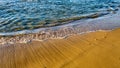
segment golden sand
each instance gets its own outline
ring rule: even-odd
[[[120,29],[117,29],[109,32],[103,31],[99,31],[86,34],[80,35],[73,35],[67,38],[63,39],[56,39],[48,40],[41,42],[35,41],[30,43],[24,44],[17,44],[5,46],[0,46],[0,68],[120,68]]]

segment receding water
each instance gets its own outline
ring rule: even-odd
[[[105,12],[105,11],[110,9],[114,10],[115,8],[119,6],[118,0],[114,1],[110,0],[69,0],[71,1],[67,0],[35,0],[0,0],[0,33],[5,32],[12,32],[24,30],[30,30],[43,27],[47,27],[59,25],[67,23],[69,23],[69,21],[78,20],[76,19],[81,19],[82,16],[87,14],[99,12]]]

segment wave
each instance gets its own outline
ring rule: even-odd
[[[115,14],[110,14],[100,17],[94,18],[94,19],[92,18],[80,20],[74,21],[70,23],[63,25],[51,27],[42,28],[31,30],[27,30],[15,32],[9,33],[0,33],[0,35],[3,35],[0,38],[0,44],[3,45],[8,44],[23,43],[28,43],[32,41],[42,41],[50,39],[61,39],[65,38],[70,35],[77,34],[81,34],[86,33],[93,32],[101,30],[111,30],[117,28],[119,28],[120,27],[120,23],[118,22],[120,22],[119,17],[120,19],[120,11],[119,11]]]
[[[98,4],[98,3],[94,1],[90,1],[82,3],[77,3],[79,4],[74,3],[58,2],[60,1],[50,2],[52,1],[40,3],[38,2],[23,2],[14,1],[10,2],[0,2],[0,44],[8,44],[23,43],[27,43],[33,41],[43,41],[49,39],[60,39],[65,38],[70,35],[74,34],[78,34],[92,32],[102,30],[111,30],[120,27],[120,19],[119,21],[120,16],[120,12],[119,7],[120,7],[119,2],[113,2],[105,3],[107,2],[101,3]]]

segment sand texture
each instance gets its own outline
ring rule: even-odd
[[[115,29],[117,30],[109,31],[110,32],[104,31],[99,31],[85,34],[79,35],[73,35],[67,38],[63,39],[56,39],[48,40],[40,42],[41,41],[36,41],[29,43],[16,44],[6,45],[1,45],[0,48],[0,68],[120,68],[120,29]]]

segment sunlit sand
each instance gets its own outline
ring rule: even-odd
[[[0,46],[0,68],[119,68],[120,66],[120,45],[119,47],[120,41],[120,29],[115,29],[117,30],[109,31],[110,32],[104,31],[99,31],[86,34],[80,35],[73,35],[69,37],[64,39],[60,39],[48,40],[42,42],[36,41],[29,43],[21,44],[7,45],[3,46],[5,45]]]

